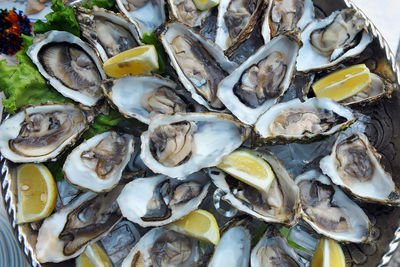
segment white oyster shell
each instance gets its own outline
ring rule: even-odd
[[[78,187],[100,193],[110,190],[117,185],[121,178],[123,170],[128,163],[134,150],[134,143],[133,136],[126,134],[119,134],[115,132],[106,132],[97,135],[85,141],[73,150],[68,156],[63,166],[63,170],[65,177],[69,182]]]
[[[265,222],[280,223],[291,226],[297,223],[300,213],[300,202],[299,189],[293,180],[290,174],[279,160],[271,153],[267,151],[248,151],[261,157],[269,163],[275,175],[274,181],[270,188],[268,193],[262,192],[228,175],[221,170],[214,168],[209,169],[208,173],[215,185],[226,193],[222,199],[228,202],[237,209]],[[255,199],[259,200],[256,204],[251,202]]]
[[[290,85],[295,68],[295,64],[299,46],[296,40],[287,36],[281,35],[259,49],[256,53],[251,56],[228,76],[221,81],[218,87],[218,91],[217,96],[223,103],[238,119],[247,124],[251,125],[255,123],[259,116],[269,109],[273,105],[283,96]],[[278,90],[275,88],[265,88],[265,90],[274,90],[278,91],[277,97],[267,98],[262,103],[256,107],[251,107],[241,100],[234,91],[237,84],[241,85],[243,74],[253,66],[257,65],[261,61],[265,59],[274,52],[277,52],[283,55],[283,62],[286,67],[286,70],[281,82],[278,86]]]
[[[199,266],[201,259],[200,251],[198,241],[187,237],[176,232],[160,227],[158,228],[154,228],[147,232],[132,249],[129,254],[122,263],[121,267],[142,266],[159,266],[182,267],[186,267]]]
[[[116,0],[117,7],[124,15],[128,17],[137,30],[141,39],[145,33],[149,34],[156,29],[160,25],[165,22],[165,14],[164,7],[165,3],[164,0]]]
[[[263,22],[262,27],[261,33],[264,39],[264,42],[267,43],[275,36],[285,31],[292,31],[297,28],[303,30],[314,18],[314,6],[312,0],[270,0],[267,9]],[[295,22],[297,16],[297,22],[294,28],[285,26],[284,25],[285,29],[279,29],[278,34],[274,32],[271,32],[271,23],[272,19],[276,23],[280,25],[286,23],[290,23],[288,20],[294,20],[292,23]],[[298,2],[302,2],[303,7],[303,11],[300,17],[298,17]],[[274,6],[275,3],[279,3],[280,9]],[[290,16],[290,19],[286,18]]]
[[[380,162],[381,155],[379,155],[374,147],[370,143],[367,137],[361,133],[354,134],[349,136],[343,132],[332,147],[331,154],[320,160],[320,167],[324,174],[329,176],[334,184],[338,185],[348,190],[355,196],[368,201],[377,202],[384,204],[396,204],[400,203],[400,192],[394,183],[390,174],[386,172]]]
[[[220,240],[218,245],[215,250],[211,260],[207,267],[219,267],[223,266],[236,267],[248,266],[250,258],[251,238],[249,231],[245,228],[240,226],[236,226],[229,229],[223,234]]]
[[[322,29],[331,24],[341,12],[337,11],[332,13],[329,17],[319,20],[315,20],[308,25],[301,34],[301,38],[303,45],[299,52],[297,63],[297,71],[304,72],[310,72],[308,71],[332,67],[344,60],[359,55],[373,39],[372,35],[365,30],[361,29],[362,33],[361,40],[354,46],[350,46],[353,42],[352,40],[348,40],[352,43],[345,44],[350,47],[339,47],[334,50],[332,54],[326,55],[318,51],[312,44],[310,40],[312,33],[317,30]],[[363,21],[359,14],[355,13],[354,18]],[[340,38],[337,36],[331,36],[334,38]],[[346,10],[342,10],[342,12],[346,12]],[[354,38],[353,36],[349,38]]]
[[[277,140],[282,139],[286,141],[291,141],[301,140],[305,141],[320,136],[329,136],[340,130],[345,128],[355,121],[355,116],[352,110],[339,104],[332,100],[327,98],[312,98],[302,102],[298,99],[291,100],[287,102],[278,104],[272,107],[259,118],[255,125],[256,132],[265,140]]]
[[[162,226],[177,220],[188,214],[197,208],[207,194],[210,183],[208,177],[201,173],[195,173],[180,181],[176,180],[163,175],[136,179],[125,186],[117,200],[119,206],[124,217],[133,222],[145,227],[149,227]],[[149,209],[162,209],[167,208],[159,214],[168,215],[164,218],[160,218],[148,216]],[[167,185],[167,193],[162,189],[162,185]],[[161,207],[157,206],[155,202],[162,202]],[[144,216],[148,217],[145,220]],[[168,189],[172,191],[170,193]]]
[[[189,113],[187,114],[176,114],[172,116],[160,115],[155,116],[149,125],[148,131],[144,132],[141,136],[141,158],[146,165],[154,172],[163,174],[174,178],[178,178],[182,179],[190,174],[198,171],[203,168],[208,167],[215,166],[221,161],[223,157],[239,147],[248,135],[248,129],[235,120],[229,115],[214,113]],[[159,137],[165,141],[171,142],[168,148],[175,145],[177,150],[172,150],[167,159],[174,157],[184,151],[182,160],[169,166],[160,162],[156,159],[157,153],[153,154],[151,150],[155,148],[155,143],[150,139],[158,136],[158,131],[165,129],[168,131],[163,131]],[[177,133],[174,127],[181,124],[188,125],[191,134],[181,135]],[[156,144],[161,150],[165,146]],[[172,135],[166,138],[166,134]]]
[[[178,21],[190,27],[194,27],[201,26],[210,13],[211,9],[202,11],[196,8],[192,0],[168,0],[169,8],[172,17],[173,17]]]
[[[76,36],[68,32],[52,30],[42,35],[36,36],[33,43],[28,49],[27,54],[35,65],[36,65],[39,71],[50,83],[56,90],[65,96],[85,105],[92,106],[103,96],[99,85],[101,81],[107,77],[102,69],[102,65],[93,49]],[[66,81],[60,79],[65,78],[66,77],[55,77],[49,72],[40,55],[46,50],[48,45],[58,45],[62,47],[74,47],[74,48],[84,52],[75,61],[70,60],[69,64],[74,67],[70,67],[74,72],[69,69],[65,72],[71,82],[75,84],[77,88],[68,87]],[[48,57],[52,64],[57,63],[60,57],[65,57],[70,55],[63,54],[61,55],[58,54]],[[78,70],[83,72],[79,75],[88,79],[84,84],[82,80],[76,81],[77,82],[72,81],[75,77]],[[61,66],[58,70],[62,69]]]
[[[28,107],[16,114],[3,121],[0,127],[0,149],[2,156],[14,162],[44,162],[52,159],[56,157],[67,147],[73,144],[87,128],[87,119],[85,114],[80,109],[73,105],[67,104],[47,104]]]
[[[328,177],[315,170],[311,170],[295,178],[295,181],[300,188],[302,203],[302,217],[314,230],[323,235],[336,240],[344,242],[365,242],[370,235],[371,228],[371,224],[367,216],[362,209],[343,192],[339,187],[332,184]],[[311,193],[316,191],[312,187],[321,188],[315,196]],[[322,189],[321,185],[325,186]]]
[[[166,51],[170,58],[172,65],[176,71],[179,79],[183,85],[191,94],[193,99],[210,110],[221,110],[225,109],[216,96],[218,83],[236,68],[236,64],[232,62],[226,57],[221,49],[214,44],[207,40],[184,25],[174,22],[165,25],[160,36],[161,41]],[[182,47],[176,47],[177,41]],[[183,42],[186,46],[182,45]]]

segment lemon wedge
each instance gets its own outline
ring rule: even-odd
[[[355,95],[368,87],[371,82],[371,74],[368,68],[364,64],[356,65],[342,69],[326,76],[321,79],[313,84],[312,87],[316,96],[319,98],[325,97],[330,98],[336,101],[340,101]]]
[[[343,251],[341,247],[338,243],[333,240],[329,239],[321,239],[319,244],[314,254],[312,261],[311,267],[346,267],[345,257]]]
[[[50,215],[54,208],[56,203],[57,193],[57,189],[52,175],[45,165],[41,164],[24,164],[19,166],[17,170],[18,195],[17,212],[17,222],[20,223],[33,222],[44,218]]]
[[[85,250],[80,256],[76,258],[75,263],[76,263],[76,267],[109,267],[113,266],[112,262],[110,260],[103,249],[97,244],[93,244],[89,246],[85,249]]]
[[[228,173],[234,177],[249,185],[267,193],[275,177],[270,165],[262,158],[250,152],[241,150],[237,150],[228,155],[224,157],[222,161],[217,167]]]
[[[198,209],[193,211],[184,217],[168,225],[167,228],[169,229],[188,236],[217,245],[219,242],[220,237],[219,228],[215,218],[209,211]]]
[[[121,77],[128,74],[137,75],[146,73],[150,73],[152,71],[158,70],[159,67],[158,62],[158,56],[154,45],[143,45],[145,46],[140,46],[127,50],[108,59],[103,65],[104,72],[109,76],[114,77]]]
[[[202,11],[210,9],[218,5],[221,2],[218,0],[193,0],[193,2],[197,9]]]

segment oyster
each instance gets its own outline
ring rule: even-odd
[[[89,192],[81,194],[64,207],[45,219],[39,230],[36,246],[36,256],[39,262],[43,263],[48,262],[59,262],[76,257],[84,251],[87,246],[95,242],[108,233],[112,228],[116,224],[122,219],[117,205],[115,201],[122,188],[121,185],[110,192],[99,195]]]
[[[189,113],[187,114],[176,114],[172,116],[160,115],[155,116],[149,125],[148,131],[144,132],[141,137],[141,158],[148,168],[154,172],[163,174],[174,178],[178,178],[182,179],[190,174],[198,171],[203,168],[217,165],[221,161],[223,157],[239,147],[248,135],[248,129],[228,115],[215,113]]]
[[[263,22],[261,32],[265,43],[267,43],[273,38],[278,35],[298,29],[303,30],[314,18],[314,6],[312,0],[270,0],[268,6]]]
[[[18,113],[10,117],[3,122],[0,127],[0,149],[2,156],[14,162],[42,162],[50,160],[56,157],[67,147],[73,144],[88,127],[87,118],[83,111],[73,105],[67,104],[46,104],[26,107]]]
[[[162,175],[136,179],[125,186],[117,200],[122,213],[127,219],[144,227],[165,225],[181,218],[197,208],[207,194],[210,183],[209,179],[201,173],[195,173],[182,180],[172,179]]]
[[[383,166],[379,162],[381,157],[370,143],[367,137],[361,133],[349,135],[343,134],[340,135],[332,148],[331,154],[323,158],[320,162],[320,167],[323,172],[331,178],[333,183],[346,189],[359,198],[369,201],[378,202],[384,204],[389,204],[398,205],[400,202],[400,194],[399,190],[394,183],[391,175],[384,170]]]
[[[275,105],[260,117],[255,125],[255,130],[261,137],[259,141],[263,142],[298,141],[307,141],[322,136],[328,136],[347,127],[356,120],[352,110],[343,106],[328,98],[311,98],[302,103],[298,98],[287,102]]]
[[[125,76],[119,79],[113,80],[106,80],[102,85],[104,93],[112,104],[117,107],[120,112],[125,116],[137,119],[149,125],[151,118],[158,114],[172,115],[179,112],[184,112],[193,111],[191,103],[187,101],[185,97],[180,94],[175,90],[176,84],[170,80],[154,75],[152,76]]]
[[[211,110],[221,110],[225,108],[217,96],[217,91],[218,83],[230,73],[231,73],[237,65],[231,62],[226,58],[221,50],[198,34],[181,24],[172,22],[174,23],[167,23],[160,34],[160,38],[163,45],[171,60],[171,64],[175,69],[178,75],[179,79],[187,90],[191,93],[193,99]]]
[[[251,236],[249,230],[242,226],[235,226],[228,229],[222,236],[217,247],[216,247],[213,255],[210,262],[209,261],[208,267],[218,267],[222,266],[239,267],[248,266],[249,264],[251,243]]]
[[[53,30],[41,35],[36,36],[33,43],[29,48],[27,53],[40,72],[50,83],[56,90],[65,96],[85,105],[92,106],[102,97],[102,93],[99,84],[106,76],[103,71],[101,63],[96,54],[91,48],[80,39],[74,35],[68,32],[58,31]]]
[[[299,47],[297,41],[293,38],[287,36],[281,35],[262,47],[234,71],[219,83],[217,96],[223,103],[238,119],[247,124],[254,124],[260,115],[262,114],[278,101],[283,96],[290,85],[295,68],[295,62]]]
[[[196,8],[192,0],[168,0],[170,11],[171,16],[181,23],[182,23],[190,27],[194,27],[201,26],[210,13],[210,10],[206,10],[202,11]]]
[[[251,186],[246,184],[216,168],[212,168],[208,172],[214,184],[226,193],[222,199],[228,202],[237,209],[263,221],[274,223],[281,223],[290,226],[296,224],[300,213],[300,202],[299,189],[288,172],[283,165],[273,154],[268,151],[258,152],[260,151],[252,151],[269,163],[275,175],[275,177],[268,192],[263,192]]]
[[[110,191],[113,187],[117,185],[121,178],[122,172],[129,161],[134,151],[134,145],[133,136],[126,134],[121,134],[114,132],[106,132],[97,135],[82,143],[69,154],[63,166],[64,175],[68,182],[80,188],[100,193],[101,192]]]
[[[126,16],[127,16],[132,23],[135,27],[141,39],[145,33],[150,34],[160,25],[165,22],[165,15],[164,6],[165,4],[163,0],[116,0],[117,8]]]
[[[372,35],[366,30],[365,19],[353,9],[342,9],[344,10],[334,12],[328,17],[324,19],[311,22],[304,30],[301,35],[303,45],[299,52],[297,63],[297,70],[303,72],[332,67],[345,59],[355,57],[361,53],[373,39]]]
[[[300,194],[302,205],[302,217],[315,231],[328,237],[339,241],[354,242],[358,243],[366,241],[370,234],[371,224],[367,216],[361,208],[341,191],[338,186],[334,186],[328,178],[315,170],[311,170],[297,177],[295,180],[300,189]]]
[[[172,266],[186,267],[199,266],[202,260],[198,241],[185,236],[170,230],[167,230],[163,228],[153,228],[142,237],[122,263],[121,267],[142,266]]]
[[[124,51],[140,45],[140,39],[136,30],[128,20],[121,15],[105,9],[98,8],[94,6],[92,11],[81,7],[75,9],[75,15],[82,33],[82,36],[98,51],[99,55],[103,62],[112,57]]]
[[[271,237],[263,237],[252,250],[251,255],[251,267],[260,267],[269,266],[273,267],[284,266],[297,266],[301,267],[305,266],[305,265],[300,258],[288,244],[286,240],[281,237]]]
[[[223,49],[230,56],[235,48],[241,43],[248,39],[261,13],[265,8],[266,2],[262,0],[221,0],[218,7],[218,13],[215,38],[215,43]]]

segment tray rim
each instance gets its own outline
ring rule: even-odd
[[[9,223],[19,246],[31,266],[36,267],[42,266],[33,256],[33,248],[29,246],[26,241],[27,238],[21,230],[21,226],[16,223],[16,211],[13,207],[12,203],[12,195],[10,187],[9,174],[8,160],[6,160],[0,153],[0,178],[2,199],[8,218]],[[385,53],[387,59],[397,80],[397,84],[400,88],[400,69],[395,56],[391,50],[388,43],[378,29],[359,7],[350,0],[343,0],[344,4],[348,7],[356,10],[365,18],[367,27],[371,30],[373,37],[377,39],[381,48]],[[400,244],[400,221],[398,226],[394,233],[394,237],[388,245],[389,249],[384,253],[378,266],[380,267],[386,266],[392,258]],[[1,122],[9,116],[4,111],[4,107],[1,111],[2,117]]]

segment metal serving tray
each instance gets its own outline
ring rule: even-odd
[[[400,111],[400,93],[397,85],[390,99],[384,98],[369,106],[360,106],[354,108],[372,119],[367,125],[366,133],[371,142],[382,156],[381,161],[387,171],[391,172],[396,185],[400,187],[400,122],[398,115]],[[343,247],[350,266],[384,266],[389,262],[399,244],[400,238],[400,207],[388,207],[376,204],[360,203],[375,226],[374,241],[363,245],[350,244]],[[17,203],[15,174],[17,165],[6,160],[0,155],[1,178],[0,178],[3,200],[15,235],[31,266],[69,266],[74,265],[72,261],[56,264],[51,263],[41,264],[36,260],[34,249],[36,242],[38,223],[16,225],[16,203]],[[400,81],[400,73],[395,61],[395,58],[382,36],[370,20],[366,18],[368,27],[375,39],[361,55],[362,61],[367,64],[370,69],[384,76],[398,85]],[[351,7],[362,13],[350,0],[314,0],[316,11],[326,15],[335,10]],[[3,119],[8,115],[3,114]]]

